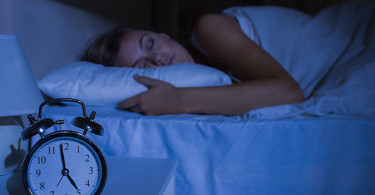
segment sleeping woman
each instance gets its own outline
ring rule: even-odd
[[[147,91],[124,100],[118,104],[118,108],[148,115],[155,115],[188,113],[235,115],[244,113],[257,108],[298,102],[303,101],[303,93],[299,85],[283,67],[268,53],[245,34],[235,17],[219,14],[209,14],[201,17],[197,23],[192,34],[192,39],[196,49],[185,48],[165,34],[136,28],[120,27],[98,37],[91,43],[82,56],[81,60],[89,61],[107,66],[143,68],[153,68],[186,62],[208,65],[226,72],[239,81],[231,85],[212,87],[196,87],[178,88],[164,81],[136,75],[134,79],[139,83],[147,87]]]

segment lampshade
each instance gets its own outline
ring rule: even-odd
[[[0,34],[0,116],[12,116],[33,113],[37,113],[39,105],[43,102],[43,99],[25,55],[19,39],[16,35],[10,35]]]

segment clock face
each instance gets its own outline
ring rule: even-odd
[[[41,143],[37,142],[34,151],[31,151],[27,158],[25,159],[24,172],[24,178],[26,173],[28,186],[27,190],[33,194],[92,194],[104,185],[106,174],[105,163],[104,159],[96,145],[80,134],[74,133],[66,133],[70,131],[64,131],[42,139]]]

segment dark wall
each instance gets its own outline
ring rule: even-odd
[[[138,25],[147,27],[152,26],[152,15],[154,8],[153,3],[152,5],[153,0],[53,0],[70,6],[71,6],[87,11],[97,14],[105,18],[113,20],[122,23],[132,25]]]
[[[137,25],[149,28],[169,34],[171,37],[180,41],[184,41],[188,36],[193,27],[196,20],[204,13],[219,13],[224,9],[233,6],[262,5],[275,5],[297,9],[310,14],[314,14],[325,7],[345,1],[350,1],[348,0],[54,0],[56,1],[86,10],[125,24]]]

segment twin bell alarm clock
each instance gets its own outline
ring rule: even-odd
[[[59,194],[100,194],[104,187],[107,176],[107,168],[105,159],[99,147],[85,135],[88,132],[98,135],[103,135],[103,127],[94,121],[95,115],[95,111],[92,112],[90,116],[87,116],[84,103],[80,100],[68,98],[62,98],[58,99],[52,99],[44,102],[40,105],[37,120],[31,115],[28,116],[31,125],[22,131],[22,139],[26,140],[38,134],[41,138],[32,147],[23,161],[22,177],[25,190],[28,194],[46,194],[50,195]],[[42,119],[42,107],[48,103],[65,101],[77,103],[82,106],[83,117],[77,117],[72,120],[72,124],[77,127],[84,129],[82,133],[70,130],[59,130],[45,135],[45,130],[57,124],[61,126],[65,122],[61,120],[54,121],[49,118]]]

